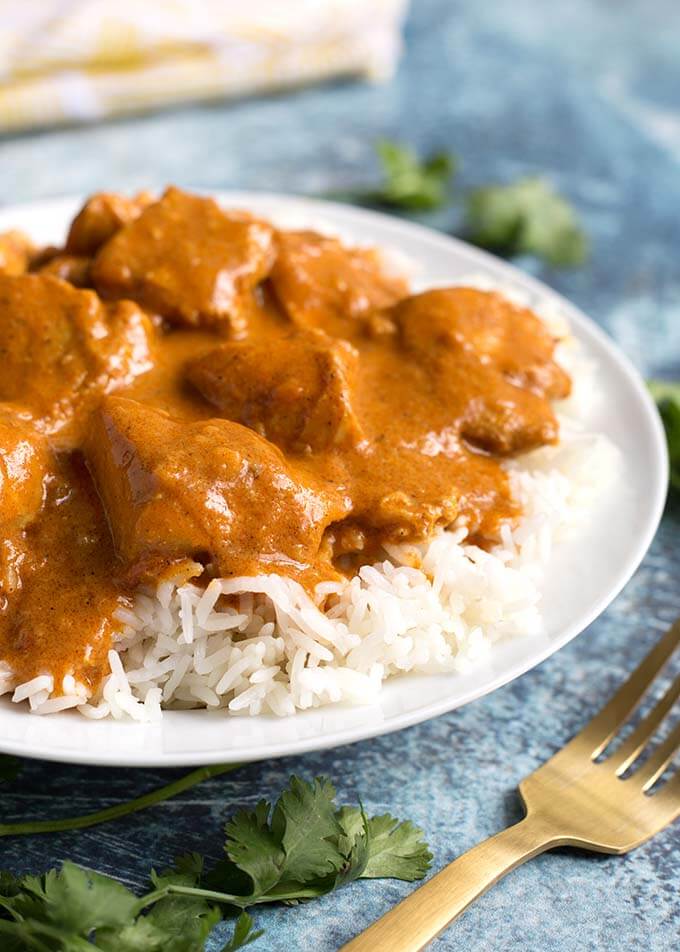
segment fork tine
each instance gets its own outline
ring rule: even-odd
[[[646,718],[642,721],[631,735],[611,757],[611,763],[615,768],[617,775],[622,775],[636,759],[657,730],[665,717],[680,696],[680,674],[665,694]]]
[[[680,748],[680,723],[678,723],[668,737],[641,766],[633,775],[634,779],[642,782],[642,789],[646,791],[658,780],[674,756]]]
[[[619,729],[631,715],[658,674],[669,660],[680,642],[680,621],[679,619],[649,653],[630,677],[598,715],[596,715],[574,740],[580,747],[585,744],[591,757],[595,758],[602,752]]]

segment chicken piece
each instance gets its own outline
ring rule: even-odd
[[[355,323],[373,311],[390,306],[409,292],[404,278],[386,273],[382,268],[378,253],[371,249],[347,248],[336,239],[323,236],[310,231],[284,231],[277,234],[278,255],[271,272],[270,281],[278,299],[290,319],[303,328],[319,328],[339,337],[350,335],[356,331]]]
[[[406,299],[384,315],[394,323],[400,343],[430,374],[428,388],[435,391],[442,406],[449,409],[452,424],[466,441],[479,449],[502,456],[523,452],[558,440],[558,425],[547,397],[567,396],[571,382],[566,372],[553,361],[554,342],[539,320],[529,311],[517,308],[499,295],[466,288],[453,288],[426,292]]]
[[[158,577],[160,568],[191,559],[212,566],[218,575],[276,573],[306,579],[318,557],[327,524],[347,514],[350,504],[330,485],[303,468],[287,461],[279,450],[250,429],[220,418],[197,423],[176,422],[167,414],[123,397],[106,398],[93,419],[86,446],[87,458],[108,517],[117,552],[135,577]]]
[[[511,383],[548,399],[560,399],[569,395],[571,385],[569,375],[553,360],[555,341],[542,321],[530,310],[518,307],[500,294],[462,287],[428,291],[405,300],[402,307],[396,306],[391,315],[398,324],[403,342],[412,350],[428,358],[432,356],[432,349],[465,351],[476,356],[482,364],[498,371]]]
[[[559,435],[558,423],[548,403],[529,391],[521,391],[506,383],[504,387],[470,401],[467,411],[460,424],[460,435],[471,446],[499,457],[508,457],[531,451],[545,445],[557,442]]]
[[[269,272],[274,258],[273,229],[269,225],[240,214],[224,212],[214,200],[169,188],[159,202],[150,206],[133,222],[120,230],[98,252],[91,270],[95,286],[104,297],[129,297],[172,322],[187,325],[221,325],[237,337],[245,331],[248,313],[253,303],[253,289]]]
[[[72,222],[64,250],[68,255],[90,257],[122,227],[135,220],[148,205],[155,201],[155,197],[149,192],[142,192],[132,198],[114,193],[101,193],[92,195]]]
[[[282,338],[273,348],[269,342],[235,342],[226,344],[189,363],[186,369],[187,377],[209,402],[215,405],[223,416],[247,426],[291,453],[319,452],[334,446],[358,446],[362,440],[362,432],[351,404],[351,387],[357,372],[358,354],[348,342],[329,338],[321,332],[308,332]]]
[[[86,425],[87,413],[76,414],[76,410],[93,402],[100,396],[130,383],[134,377],[151,368],[153,328],[148,317],[131,301],[103,304],[94,292],[79,290],[56,278],[40,275],[23,275],[15,277],[0,276],[0,400],[19,401],[34,414],[36,428],[46,435],[60,434],[61,445],[70,446],[77,438],[78,430]]]
[[[86,288],[90,286],[89,272],[90,262],[89,257],[58,253],[51,257],[38,267],[33,269],[37,273],[45,275],[51,275],[69,283],[79,288]]]
[[[0,404],[0,520],[1,534],[6,535],[10,532],[22,529],[33,520],[42,507],[45,489],[45,478],[48,472],[49,452],[45,438],[35,431],[28,412],[12,404]]]
[[[24,273],[28,268],[35,249],[30,239],[20,231],[12,230],[0,234],[0,274],[16,275]]]

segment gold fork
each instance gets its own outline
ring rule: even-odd
[[[680,674],[656,706],[612,754],[603,760],[597,760],[642,700],[651,684],[680,644],[680,619],[653,649],[602,711],[556,755],[521,782],[519,789],[527,814],[521,821],[467,851],[344,947],[340,952],[416,952],[427,945],[477,898],[514,868],[542,852],[560,846],[571,846],[598,852],[622,854],[634,849],[680,816],[680,770],[652,793],[648,793],[680,748],[680,722],[627,779],[622,776],[634,765],[680,695]]]

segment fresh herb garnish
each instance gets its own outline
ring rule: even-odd
[[[0,935],[8,952],[23,950],[74,952],[95,948],[110,952],[202,952],[208,934],[223,915],[239,915],[232,938],[221,952],[233,952],[259,937],[246,908],[275,901],[291,904],[321,896],[355,879],[385,877],[414,881],[425,876],[432,858],[419,830],[407,822],[400,822],[387,814],[369,819],[361,806],[337,808],[334,788],[328,780],[319,778],[309,783],[294,776],[274,806],[262,800],[253,810],[240,810],[226,825],[225,858],[206,875],[202,857],[195,853],[177,858],[174,869],[150,875],[151,889],[139,898],[116,880],[65,861],[61,869],[21,879],[0,872]]]
[[[676,383],[664,381],[650,381],[649,388],[657,404],[664,425],[668,447],[670,463],[670,482],[673,489],[680,490],[680,383]]]
[[[3,949],[66,952],[97,949],[108,952],[202,952],[209,933],[221,918],[219,907],[199,896],[165,895],[156,901],[157,889],[140,897],[112,878],[65,861],[60,870],[51,870],[42,876],[27,876],[20,880],[3,873],[0,879],[0,933]],[[226,948],[234,950],[242,947],[261,933],[252,933],[252,920],[245,913],[236,923],[234,935]],[[200,889],[200,875],[178,874],[172,878],[182,882],[178,887]]]
[[[335,791],[329,780],[317,779],[311,784],[294,777],[274,807],[262,800],[254,810],[238,812],[226,826],[226,863],[220,869],[232,883],[237,868],[248,876],[251,886],[250,894],[243,897],[243,905],[279,900],[292,901],[320,896],[353,879],[383,877],[403,879],[409,881],[423,877],[428,869],[431,856],[422,838],[422,832],[408,823],[401,823],[388,815],[368,819],[360,807],[338,809],[335,803]]]
[[[511,255],[528,253],[544,259],[554,266],[576,266],[585,260],[588,247],[586,236],[579,224],[572,208],[543,178],[529,177],[507,185],[491,185],[472,191],[467,198],[466,236],[473,243],[500,253]]]
[[[364,199],[377,204],[410,211],[433,210],[443,206],[448,198],[448,187],[456,168],[457,162],[452,153],[442,151],[434,153],[422,161],[411,148],[388,140],[382,140],[376,146],[383,172],[383,182],[379,189],[366,195]]]

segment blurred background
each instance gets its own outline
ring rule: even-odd
[[[562,292],[607,329],[644,375],[680,379],[680,5],[677,0],[515,0],[511,3],[464,0],[135,0],[0,0],[0,205],[106,189],[132,192],[173,183],[209,189],[263,189],[377,204],[455,235],[465,234],[468,197],[479,187],[512,186],[528,177],[548,183],[587,240],[589,252],[565,267],[535,246],[496,248]],[[362,796],[369,814],[390,811],[425,827],[438,865],[519,816],[513,786],[582,724],[589,685],[599,685],[604,697],[651,643],[650,616],[661,626],[679,614],[678,504],[671,501],[654,546],[631,584],[590,630],[535,671],[483,700],[423,726],[348,748],[253,766],[133,819],[80,834],[6,841],[2,864],[16,871],[38,871],[69,857],[140,887],[151,861],[162,867],[180,850],[197,849],[217,859],[223,811],[279,792],[290,773],[331,775],[344,803]],[[678,836],[671,831],[626,858],[583,859],[567,852],[539,859],[492,891],[435,944],[436,949],[519,949],[540,952],[619,948],[678,949]],[[8,818],[94,810],[153,788],[169,778],[158,771],[111,771],[33,763],[24,772],[25,784],[2,792],[2,814]],[[409,890],[403,883],[364,883],[296,910],[269,909],[259,917],[268,950],[335,949]],[[423,161],[438,152],[440,189],[427,207],[403,199],[404,148],[408,173],[422,186]],[[375,147],[384,141],[397,148],[401,181]]]

